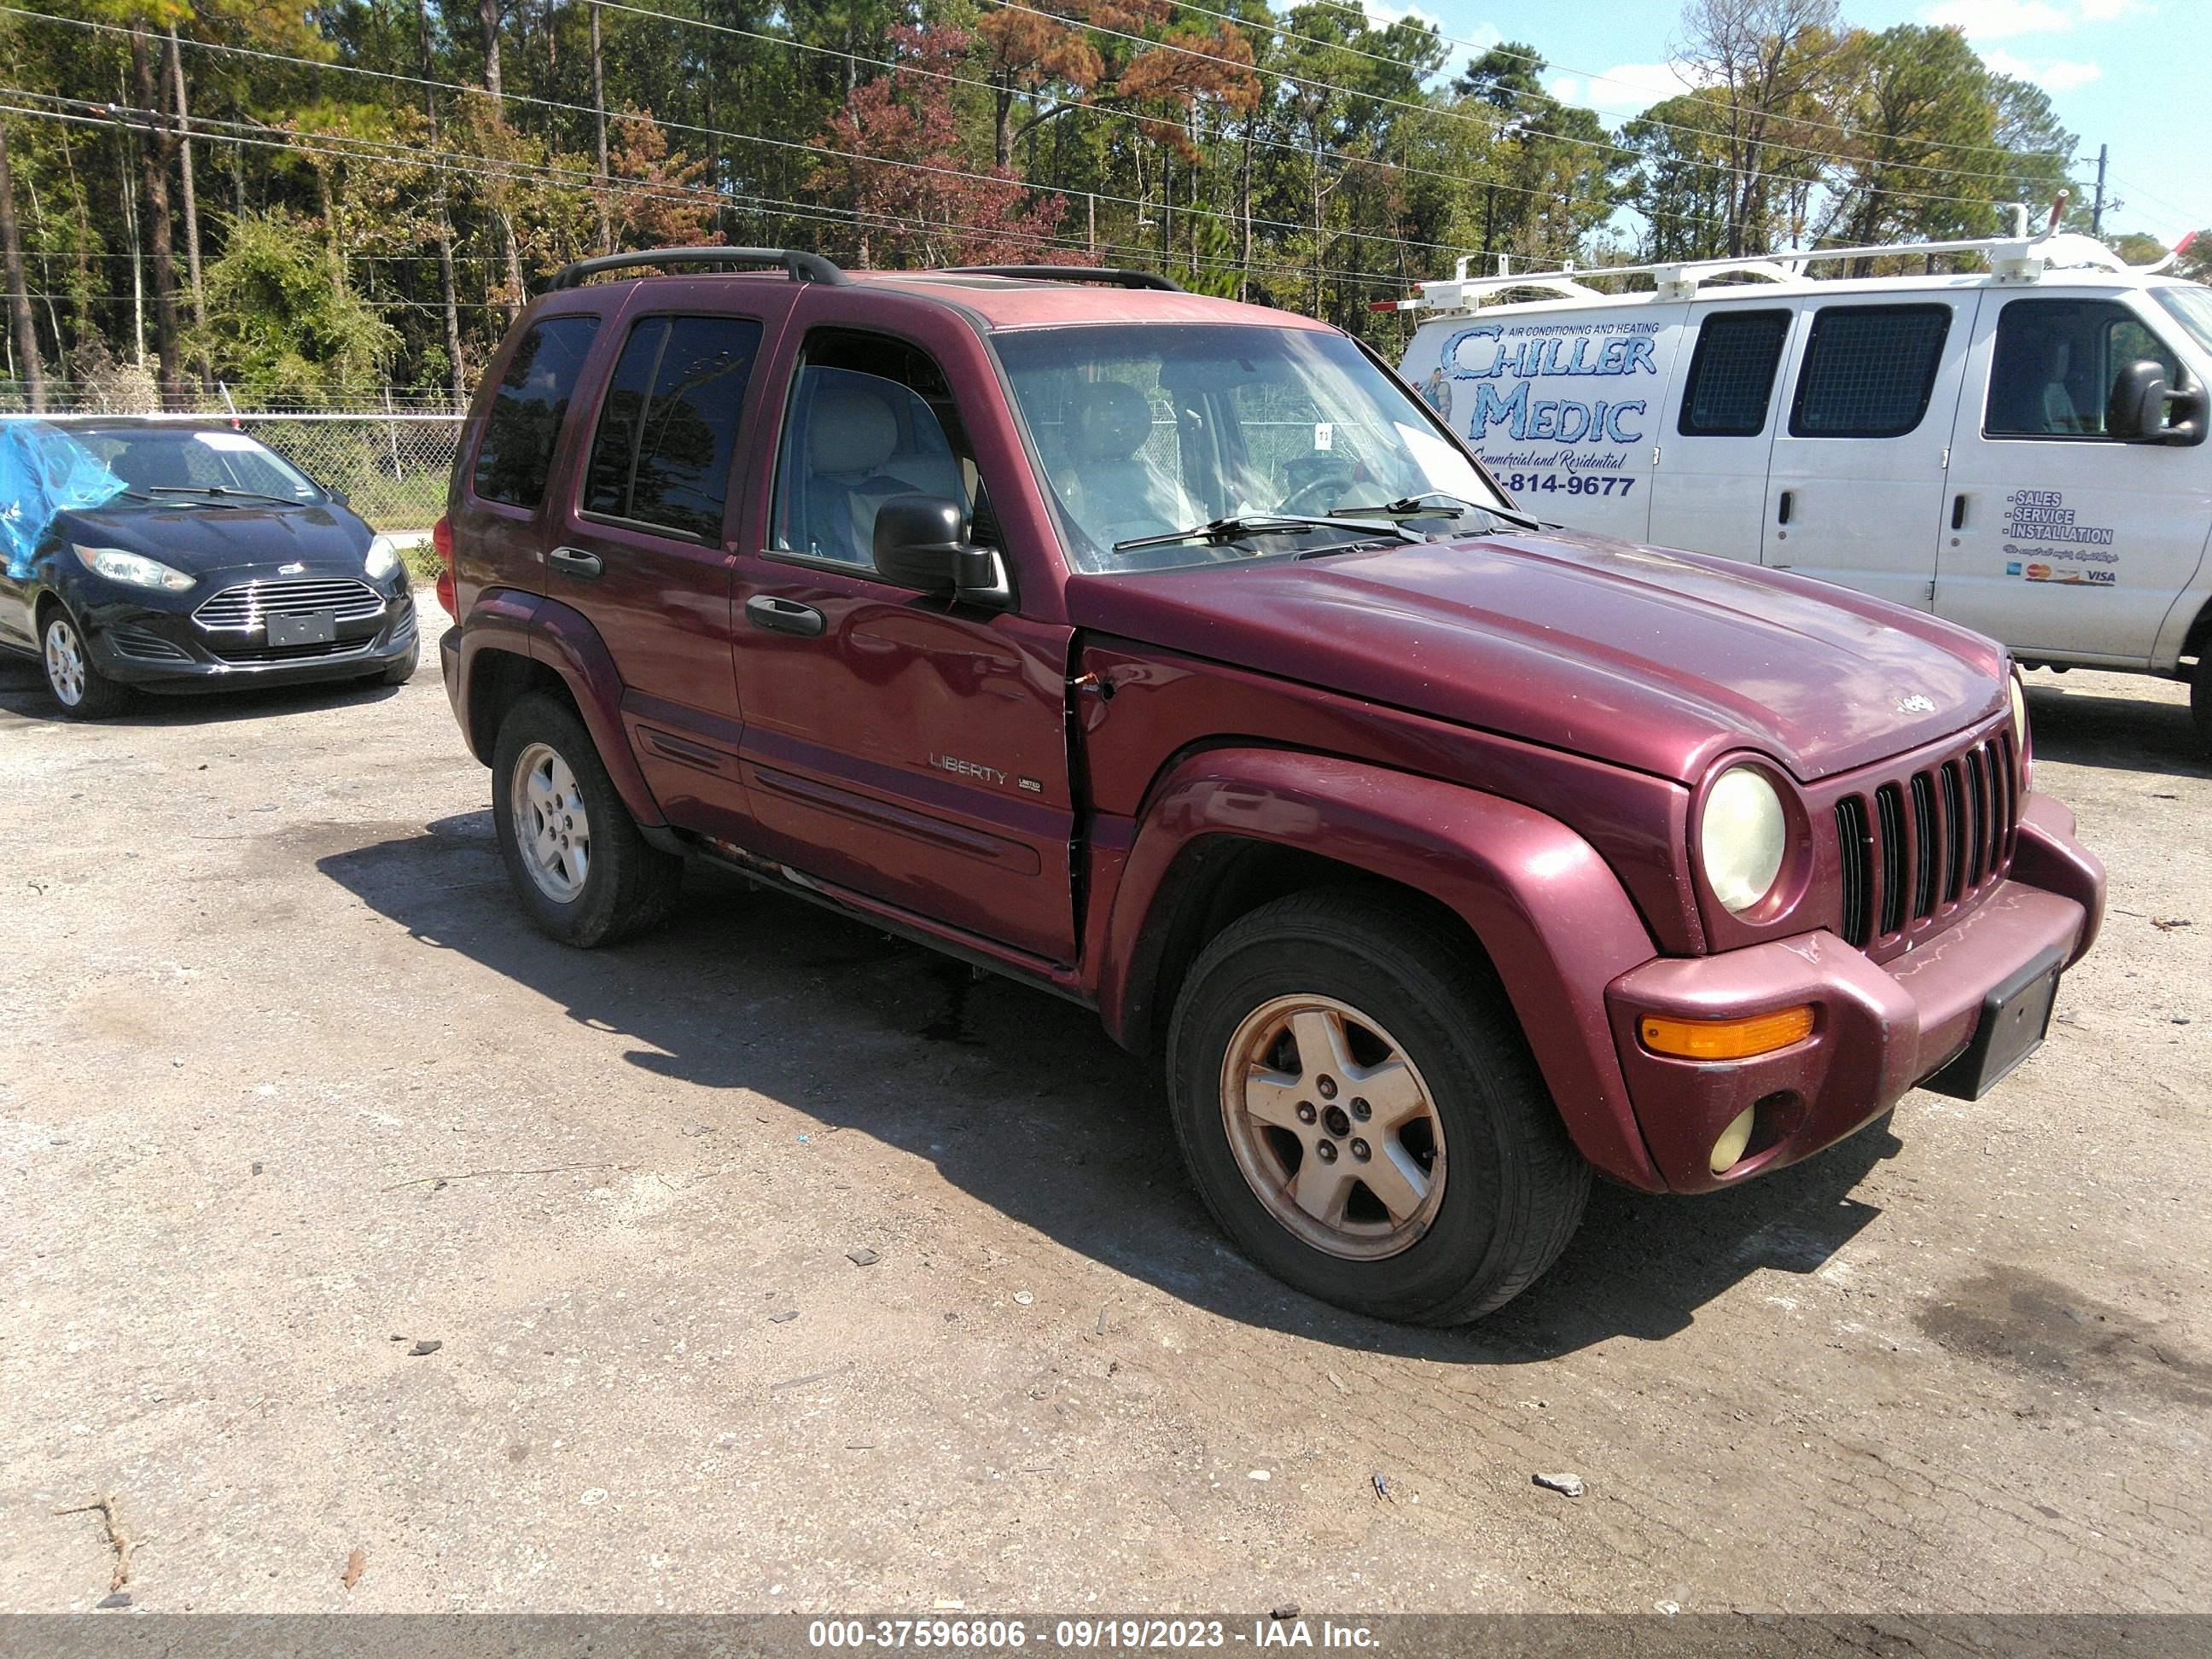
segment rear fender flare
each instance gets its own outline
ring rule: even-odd
[[[1127,1042],[1152,1018],[1167,913],[1177,900],[1171,876],[1184,853],[1211,836],[1232,836],[1289,847],[1431,896],[1465,922],[1496,968],[1565,1123],[1583,1156],[1611,1178],[1648,1191],[1664,1190],[1637,1125],[1616,1053],[1604,993],[1608,983],[1658,953],[1633,904],[1601,856],[1565,824],[1520,804],[1461,786],[1353,761],[1279,750],[1227,749],[1200,752],[1177,763],[1156,783],[1136,823],[1104,928],[1097,1000],[1109,1030]]]

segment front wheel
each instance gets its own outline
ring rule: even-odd
[[[1501,988],[1470,945],[1437,919],[1387,894],[1350,889],[1295,895],[1258,908],[1224,930],[1193,965],[1172,1017],[1167,1056],[1172,1114],[1194,1179],[1217,1220],[1256,1263],[1297,1289],[1354,1311],[1439,1326],[1475,1320],[1517,1295],[1552,1265],[1578,1224],[1589,1188],[1589,1169],[1572,1147]]]
[[[2199,750],[2212,756],[2212,650],[2208,650],[2197,659],[2191,677],[2191,706]]]
[[[535,925],[555,939],[585,949],[615,942],[658,924],[672,909],[680,885],[683,860],[647,844],[608,776],[586,730],[572,708],[550,697],[532,695],[519,701],[502,721],[495,745],[493,808],[497,839],[513,885]]]
[[[94,660],[88,644],[69,612],[56,602],[49,611],[41,635],[41,657],[47,688],[66,719],[88,720],[104,719],[119,712],[128,701],[128,689],[102,673]]]

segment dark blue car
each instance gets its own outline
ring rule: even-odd
[[[403,684],[418,664],[416,617],[406,574],[395,548],[329,491],[253,439],[228,427],[118,418],[43,429],[48,475],[57,453],[90,484],[61,500],[103,496],[97,506],[59,506],[40,530],[21,525],[15,555],[0,561],[0,649],[36,657],[64,714],[94,720],[117,712],[135,686],[164,692],[362,678]]]

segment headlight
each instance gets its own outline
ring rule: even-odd
[[[379,580],[388,576],[398,568],[400,562],[398,552],[395,545],[387,536],[380,533],[374,536],[367,550],[365,560],[365,572],[369,578]]]
[[[123,549],[95,547],[71,544],[76,556],[88,569],[107,579],[129,586],[182,592],[194,586],[197,579],[145,556]]]
[[[2027,712],[2022,680],[2016,669],[2009,679],[2011,719],[2016,754],[2024,757],[2027,753],[2028,732]]]
[[[1700,827],[1699,844],[1705,875],[1714,893],[1731,912],[1742,913],[1753,908],[1771,892],[1781,871],[1786,848],[1787,822],[1779,796],[1762,772],[1751,766],[1736,766],[1725,772],[1706,793]]]

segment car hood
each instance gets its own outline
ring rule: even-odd
[[[58,516],[53,532],[59,539],[92,545],[117,547],[152,557],[188,574],[248,577],[274,575],[286,564],[306,563],[311,573],[337,564],[356,577],[374,532],[352,511],[330,504],[310,503],[299,505],[249,504],[220,507],[155,507],[76,510]]]
[[[1759,749],[1805,781],[1882,758],[1957,730],[2006,707],[2006,655],[1992,641],[1934,618],[1823,583],[1718,559],[1577,535],[1534,533],[1147,573],[1073,577],[1067,586],[1071,621],[1091,629],[1692,782],[1724,751]]]

